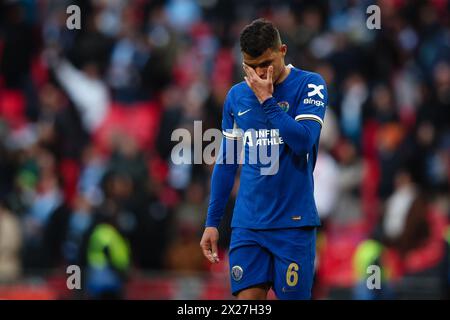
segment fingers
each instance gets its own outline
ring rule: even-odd
[[[255,70],[244,63],[242,63],[245,74],[246,72],[247,79],[246,81],[251,83],[257,81],[266,81],[270,83],[272,83],[273,75],[273,66],[271,65],[268,67],[267,72],[267,78],[268,79],[264,80],[257,74]]]
[[[203,255],[212,263],[216,263],[219,262],[217,246],[217,240],[213,240],[209,238],[208,239],[204,239],[200,242],[200,246],[202,250]]]
[[[202,246],[202,250],[203,254],[205,257],[206,258],[212,263],[214,263],[215,260],[212,255],[211,250],[208,246]]]
[[[212,257],[211,249],[211,245],[209,241],[204,239],[201,240],[200,246],[202,250],[203,255],[211,262],[212,262],[213,264],[214,260]]]
[[[249,81],[248,77],[245,76],[244,78],[248,86],[251,88],[251,85]]]
[[[245,72],[247,76],[250,81],[257,78],[257,77],[259,78],[256,73],[253,69],[244,63],[243,62],[243,66],[244,72]]]
[[[273,67],[271,64],[268,68],[268,73],[267,78],[270,84],[271,82],[272,84],[273,74]]]
[[[250,88],[253,88],[253,86],[259,78],[256,74],[254,70],[250,67],[243,63],[243,68],[246,75],[244,78],[247,84]]]
[[[218,251],[217,245],[217,241],[213,240],[211,241],[212,253],[212,258],[213,258],[215,263],[219,262]]]
[[[247,84],[250,86],[250,74],[248,70],[247,71],[248,67],[244,64],[246,63],[243,63],[243,69],[246,75],[244,78]]]

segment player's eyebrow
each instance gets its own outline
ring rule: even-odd
[[[256,64],[250,64],[246,62],[245,63],[245,64],[254,69],[259,66],[259,67],[263,67],[268,66],[273,62],[273,59],[269,59],[267,60],[260,62],[262,63]]]

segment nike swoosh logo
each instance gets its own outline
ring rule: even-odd
[[[249,109],[248,109],[242,112],[240,111],[238,112],[238,116],[242,116],[243,115],[253,109],[251,108]]]

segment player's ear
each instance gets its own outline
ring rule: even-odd
[[[287,46],[286,44],[282,44],[280,47],[280,51],[283,57],[286,55],[287,51]]]

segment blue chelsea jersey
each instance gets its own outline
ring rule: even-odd
[[[268,229],[307,226],[318,226],[320,223],[314,199],[314,189],[313,172],[318,152],[319,134],[311,149],[304,153],[300,154],[295,153],[284,140],[278,129],[271,126],[265,112],[253,92],[244,81],[230,88],[224,105],[222,127],[224,137],[228,139],[239,139],[244,147],[244,155],[240,178],[240,186],[235,205],[232,222],[232,227],[238,227],[256,229]],[[319,74],[302,70],[289,65],[291,69],[285,80],[274,86],[273,96],[278,106],[288,115],[297,121],[314,121],[322,126],[328,101],[326,85],[323,79]],[[271,163],[263,162],[259,152],[264,147],[271,160]],[[264,173],[264,168],[269,169],[270,165],[275,168]]]

